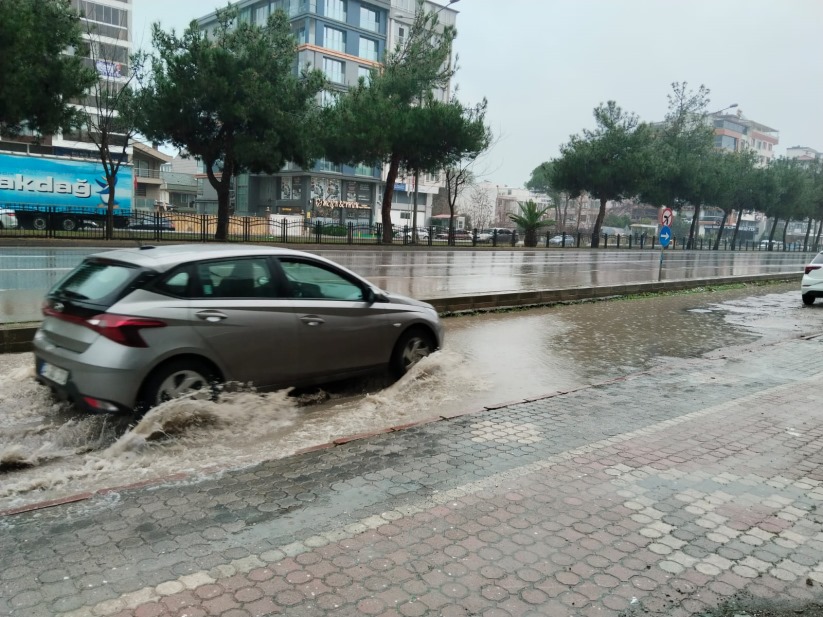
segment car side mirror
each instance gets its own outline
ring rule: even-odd
[[[386,296],[381,290],[377,290],[371,287],[367,287],[365,291],[365,301],[370,304],[377,302],[386,302],[389,300]]]

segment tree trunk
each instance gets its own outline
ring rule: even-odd
[[[592,248],[599,248],[599,237],[605,215],[607,198],[601,196],[600,201],[600,206],[597,218],[596,219],[592,234]]]
[[[807,220],[808,220],[807,227],[804,239],[803,248],[804,252],[808,250],[808,243],[811,231],[813,224],[813,220],[810,216]]]
[[[686,247],[688,249],[693,248],[694,244],[694,240],[698,226],[700,211],[700,206],[695,204],[693,218]]]
[[[570,201],[568,193],[565,196],[565,202],[561,222],[561,227],[560,232],[565,231],[567,223],[568,212],[569,202]]]
[[[813,250],[816,251],[819,249],[820,243],[821,233],[823,233],[823,218],[822,216],[818,224],[818,229],[815,237],[815,241],[813,245]]]
[[[777,226],[779,219],[775,217],[768,240],[768,244],[767,249],[768,251],[772,251],[773,245],[772,246],[774,236]]]
[[[392,244],[393,238],[391,216],[391,208],[394,190],[394,186],[399,170],[399,156],[396,154],[392,154],[386,180],[381,211],[381,219],[383,227],[382,232],[382,242],[386,244]]]
[[[787,218],[785,222],[785,223],[782,234],[782,243],[784,253],[786,251],[787,239],[787,232],[788,224],[790,223],[791,219]]]
[[[739,229],[742,219],[743,212],[743,208],[740,208],[738,211],[737,219],[733,235],[731,244],[732,250],[735,250]]]
[[[219,180],[214,173],[213,168],[215,161],[204,161],[208,178],[210,183],[217,193],[218,199],[217,225],[215,235],[215,240],[220,241],[226,241],[228,237],[228,230],[229,208],[230,190],[233,172],[233,166],[229,160],[225,160],[224,167]]]
[[[109,189],[107,204],[105,226],[105,238],[110,241],[114,236],[114,213],[116,196],[115,191],[113,186],[115,178],[111,177],[107,173],[106,177]]]
[[[723,233],[728,215],[728,212],[724,210],[723,213],[723,217],[721,222],[720,229],[716,238],[713,249],[715,251],[719,250],[719,246]]]

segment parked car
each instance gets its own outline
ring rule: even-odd
[[[150,230],[171,231],[175,231],[175,227],[171,219],[164,217],[145,216],[147,217],[144,217],[132,219],[129,224],[129,229],[140,230]]]
[[[490,242],[492,239],[492,233],[487,230],[479,230],[476,235],[478,242]]]
[[[401,229],[395,232],[394,237],[400,239],[405,236],[408,242],[412,240],[412,229]],[[417,228],[417,239],[420,241],[427,241],[429,238],[429,233],[427,229],[423,228]]]
[[[549,240],[549,245],[552,246],[570,247],[575,245],[576,240],[573,234],[566,234],[565,237],[561,234],[553,236]]]
[[[781,241],[771,240],[772,241],[766,240],[762,240],[760,243],[760,250],[769,250],[770,243],[772,247],[771,251],[782,250],[783,248],[783,244]]]
[[[515,233],[515,229],[505,228],[493,228],[489,230],[489,232],[498,244],[503,243],[509,244],[512,242],[512,238]]]
[[[217,384],[225,382],[251,383],[262,389],[316,384],[388,368],[398,377],[442,344],[443,328],[432,305],[381,290],[356,274],[331,261],[312,254],[274,247],[223,245],[172,245],[120,249],[90,255],[46,294],[43,311],[44,319],[34,338],[36,379],[83,410],[111,412],[147,409],[170,399],[191,394],[216,396]]]
[[[0,208],[0,229],[10,229],[17,228],[19,225],[15,211],[11,209],[4,208]]]
[[[468,231],[464,229],[455,229],[453,233],[454,233],[454,239],[464,241],[468,240],[472,240],[472,234]],[[449,233],[447,229],[436,234],[435,238],[442,240],[449,240]]]
[[[804,305],[812,305],[816,298],[823,297],[823,251],[815,256],[809,264],[805,266],[803,276],[801,282],[801,296]]]

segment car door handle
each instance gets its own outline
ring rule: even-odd
[[[312,327],[321,325],[325,323],[324,320],[317,316],[313,315],[308,315],[310,316],[305,316],[300,318],[301,321],[307,325]]]
[[[197,317],[204,321],[213,322],[218,322],[228,318],[228,316],[224,313],[219,311],[213,310],[205,310],[196,313]]]

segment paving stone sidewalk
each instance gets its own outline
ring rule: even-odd
[[[796,340],[719,352],[600,385],[350,441],[256,467],[142,489],[110,493],[87,501],[0,518],[0,615],[233,617],[278,614],[290,616],[563,616],[702,615],[739,593],[780,606],[796,602],[823,602],[823,352],[823,339]]]

